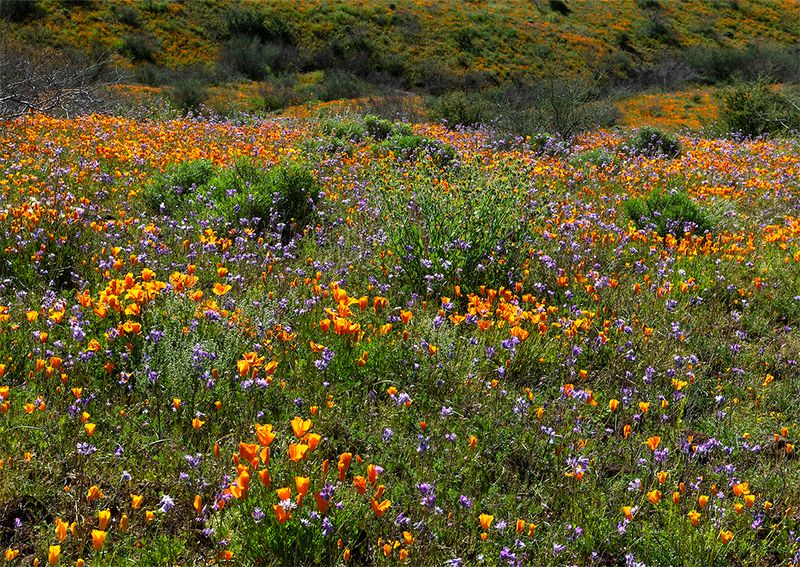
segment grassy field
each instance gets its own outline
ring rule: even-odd
[[[796,138],[745,141],[682,136],[679,151],[654,152],[624,132],[585,134],[566,148],[536,140],[504,139],[482,129],[453,131],[436,124],[408,125],[370,118],[239,120],[79,117],[67,120],[34,115],[0,124],[0,542],[7,564],[174,565],[396,564],[441,565],[786,565],[800,561],[800,466],[797,453],[800,381],[800,144]]]

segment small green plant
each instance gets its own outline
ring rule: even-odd
[[[355,118],[345,117],[330,117],[320,121],[320,126],[323,132],[341,141],[357,143],[363,140],[367,135],[367,129],[365,125],[362,121]]]
[[[457,156],[455,149],[445,143],[422,136],[413,135],[399,135],[393,136],[380,143],[378,146],[379,151],[390,152],[397,157],[416,159],[425,154],[429,155],[436,163],[443,166],[448,164],[454,160]]]
[[[720,96],[719,119],[719,127],[726,134],[738,134],[748,137],[770,134],[778,134],[800,129],[800,101],[792,99],[782,92],[774,89],[764,80],[753,82],[740,82],[725,90]]]
[[[570,160],[571,165],[574,167],[581,167],[587,165],[591,165],[599,168],[602,167],[608,167],[614,164],[616,160],[616,156],[601,148],[596,148],[579,154]]]
[[[451,126],[461,125],[468,126],[487,123],[490,119],[489,106],[486,97],[476,94],[469,94],[463,91],[452,91],[437,98],[431,105],[430,111],[433,118],[446,122]]]
[[[270,71],[271,64],[279,55],[279,51],[275,46],[263,44],[258,37],[252,36],[238,35],[231,38],[225,45],[220,53],[219,66],[221,71],[239,76],[254,81],[260,81],[267,77]]]
[[[376,139],[381,140],[386,138],[393,134],[398,132],[395,124],[388,120],[380,118],[374,115],[369,114],[364,116],[364,124],[369,135]],[[406,127],[408,131],[403,131],[402,134],[411,134],[410,128]]]
[[[122,40],[121,52],[129,57],[135,62],[154,62],[157,54],[160,48],[160,43],[157,38],[149,34],[139,33],[125,35]]]
[[[305,228],[311,219],[314,203],[317,199],[321,189],[306,165],[297,162],[278,165],[268,170],[250,158],[239,158],[232,167],[218,172],[209,182],[209,198],[226,221],[247,225],[260,230],[271,227],[281,234],[281,238],[285,242]]]
[[[656,128],[646,127],[638,130],[636,133],[626,144],[627,148],[637,154],[653,157],[658,157],[677,158],[681,152],[681,147],[677,138]]]
[[[641,229],[654,229],[661,237],[671,234],[682,237],[685,233],[702,234],[713,230],[713,222],[709,214],[685,193],[676,191],[672,192],[658,191],[652,193],[645,198],[634,198],[626,201],[624,207],[629,218]]]
[[[206,83],[201,80],[194,78],[182,78],[169,90],[169,98],[178,108],[182,114],[199,111],[202,106],[208,98],[208,88]]]
[[[116,11],[117,20],[121,23],[133,27],[139,27],[141,23],[139,10],[132,6],[119,6]]]
[[[210,161],[204,160],[197,160],[182,163],[174,166],[155,178],[143,189],[143,198],[147,207],[153,212],[171,216],[177,213],[182,207],[187,196],[192,194],[207,184],[214,174],[214,168]]]

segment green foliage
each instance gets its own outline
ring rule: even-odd
[[[411,136],[413,133],[409,125],[399,122],[393,122],[371,114],[360,116],[356,115],[341,117],[330,116],[320,119],[320,127],[324,133],[337,139],[341,142],[361,142],[368,136],[379,141],[385,140],[391,136]]]
[[[720,96],[721,102],[718,113],[718,124],[722,131],[729,134],[738,134],[748,137],[766,134],[778,134],[800,129],[800,97],[792,98],[763,81],[750,83],[740,82],[723,91]]]
[[[616,156],[602,148],[598,148],[586,151],[579,154],[571,159],[570,162],[574,167],[581,167],[587,165],[589,165],[600,168],[612,166],[616,161]]]
[[[229,222],[246,224],[261,229],[272,226],[281,233],[281,237],[285,241],[303,230],[310,220],[313,212],[313,206],[321,190],[307,166],[300,163],[291,163],[279,165],[267,170],[251,159],[239,158],[233,167],[220,172],[208,183],[212,190],[212,199],[224,218]]]
[[[415,187],[413,192],[392,191],[381,209],[387,214],[384,225],[391,247],[400,264],[398,277],[404,288],[418,293],[435,295],[444,291],[445,282],[456,282],[466,290],[477,290],[481,284],[497,287],[508,285],[518,261],[525,255],[526,212],[520,205],[518,196],[499,180],[476,177],[468,189],[462,188],[458,191],[443,191],[436,187],[424,186]]]
[[[207,83],[200,79],[187,77],[181,79],[170,88],[169,95],[170,99],[184,115],[190,112],[197,112],[207,100],[208,94],[208,88]]]
[[[652,157],[678,158],[681,153],[681,147],[677,138],[656,128],[646,127],[638,130],[635,135],[624,144],[625,149],[641,155]]]
[[[0,3],[0,20],[5,20],[15,22],[21,22],[31,18],[35,17],[38,12],[39,5],[38,4],[39,0],[2,0]]]
[[[796,46],[781,46],[768,43],[763,45],[759,44],[750,44],[744,48],[724,47],[695,47],[687,49],[685,58],[688,63],[699,75],[702,81],[709,83],[724,83],[731,80],[750,81],[764,79],[770,82],[797,82],[800,78],[800,67],[798,63],[800,52]]]
[[[303,101],[303,95],[297,90],[296,85],[297,81],[291,76],[277,78],[268,82],[262,83],[259,87],[259,94],[261,101],[262,109],[267,112],[271,112],[283,109],[289,106],[299,104]]]
[[[627,200],[624,205],[626,213],[640,229],[653,229],[662,237],[668,234],[680,237],[687,233],[701,234],[712,231],[714,224],[711,216],[685,193],[676,191],[671,192],[661,191],[654,191],[645,198],[635,198]]]
[[[81,239],[85,238],[79,224],[52,217],[42,223],[45,230],[37,239],[18,244],[11,233],[0,224],[3,230],[0,239],[0,279],[9,281],[19,288],[28,292],[41,293],[48,288],[60,291],[74,288],[75,284],[72,274],[77,271],[81,257]]]
[[[461,90],[457,90],[445,94],[435,99],[430,106],[431,117],[438,120],[447,122],[450,126],[462,125],[469,126],[487,123],[491,118],[488,101],[485,96],[477,94],[469,94]]]
[[[229,72],[244,78],[255,81],[263,80],[270,72],[270,63],[280,54],[276,47],[263,44],[259,38],[252,36],[233,36],[225,45],[220,54],[219,65],[223,72]]]
[[[359,142],[363,140],[367,134],[367,128],[363,121],[356,118],[345,118],[330,117],[324,118],[320,121],[320,128],[324,133],[342,141]]]
[[[133,33],[123,36],[120,51],[135,62],[149,62],[153,64],[160,49],[160,41],[154,36],[147,33]]]
[[[124,5],[118,7],[116,10],[116,15],[119,22],[132,27],[139,27],[141,23],[140,18],[140,14],[136,7]]]
[[[372,114],[368,114],[364,116],[364,124],[369,135],[378,140],[381,140],[393,135],[399,135],[404,136],[413,134],[410,126],[406,124],[393,122],[389,120],[381,118]]]
[[[191,211],[202,216],[218,216],[228,222],[262,230],[274,228],[285,242],[303,230],[311,220],[314,204],[322,190],[305,164],[295,162],[278,165],[269,169],[251,158],[242,157],[237,159],[232,167],[223,169],[216,168],[206,160],[186,162],[168,170],[145,188],[142,199],[151,211],[171,216]]]
[[[337,69],[333,69],[325,72],[323,81],[317,86],[316,95],[319,100],[324,101],[328,101],[346,99],[354,99],[369,93],[371,89],[370,85],[351,72]]]
[[[254,9],[242,6],[231,6],[224,12],[224,18],[225,28],[229,37],[235,37],[239,36],[254,37],[261,39],[266,39],[267,31],[264,22],[263,15]]]
[[[151,211],[169,216],[176,214],[182,207],[187,197],[206,185],[214,173],[214,166],[208,160],[197,160],[180,163],[170,168],[162,174],[157,176],[144,187],[143,194],[143,199],[146,205]]]
[[[377,147],[380,151],[389,152],[400,158],[417,159],[425,155],[429,156],[434,162],[442,166],[446,165],[453,161],[457,156],[455,149],[451,146],[445,143],[418,135],[399,134],[401,135],[395,135],[378,144]]]

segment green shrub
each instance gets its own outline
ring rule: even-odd
[[[279,55],[279,51],[276,47],[263,44],[256,36],[233,36],[220,51],[219,65],[223,73],[231,73],[255,81],[263,80],[269,74],[271,62]]]
[[[371,89],[370,85],[365,82],[349,71],[334,69],[325,72],[325,76],[323,81],[317,88],[317,98],[322,101],[327,101],[357,98],[368,93]]]
[[[645,198],[634,198],[626,201],[624,207],[629,218],[641,229],[653,229],[660,235],[672,234],[676,236],[683,236],[686,232],[700,234],[710,232],[713,228],[713,221],[708,213],[689,197],[686,193],[658,191],[652,193]]]
[[[180,111],[184,114],[191,112],[197,112],[205,102],[208,96],[208,85],[204,81],[194,78],[184,78],[179,80],[172,87],[169,92],[169,97],[172,103],[176,105]]]
[[[21,22],[36,16],[38,12],[38,0],[2,0],[0,3],[0,19],[15,22]]]
[[[466,290],[476,290],[482,285],[498,288],[508,284],[511,274],[521,265],[526,254],[524,240],[528,231],[525,218],[528,213],[520,203],[519,194],[510,190],[506,181],[501,178],[489,179],[472,170],[474,185],[454,191],[445,191],[430,185],[413,187],[413,191],[394,191],[386,193],[382,209],[386,213],[384,226],[394,258],[398,260],[398,284],[411,291],[436,296],[444,291],[445,287],[456,282]]]
[[[153,179],[143,190],[143,198],[146,205],[152,212],[171,216],[177,213],[182,209],[187,196],[192,194],[205,187],[214,174],[214,168],[210,161],[204,160],[196,160],[175,165]]]
[[[118,21],[123,24],[133,27],[139,27],[140,23],[140,13],[135,7],[123,5],[118,7],[116,10],[116,16]]]
[[[439,97],[432,103],[430,109],[431,115],[435,120],[445,121],[452,126],[460,125],[469,126],[487,123],[490,119],[488,102],[485,97],[477,94],[469,94],[463,91],[452,91]]]
[[[390,152],[398,157],[412,159],[416,159],[423,155],[429,155],[435,163],[443,166],[448,164],[454,160],[457,156],[454,148],[445,143],[421,136],[420,135],[396,135],[389,138],[379,144],[378,149],[385,152]]]
[[[364,115],[364,123],[366,130],[373,138],[381,140],[386,138],[395,133],[395,124],[388,120],[380,118],[374,115]],[[412,132],[406,132],[410,134]]]
[[[129,57],[135,62],[154,62],[156,56],[160,48],[160,43],[157,38],[149,34],[139,33],[128,34],[123,37],[122,42],[121,52]]]
[[[281,234],[282,241],[286,242],[294,235],[302,232],[311,219],[314,203],[322,190],[306,165],[299,163],[293,163],[278,165],[268,170],[250,158],[239,158],[232,167],[218,172],[209,182],[209,198],[215,203],[216,209],[227,222],[240,223],[261,230],[271,227]]]
[[[264,38],[267,31],[265,27],[263,15],[252,9],[241,6],[233,6],[226,10],[224,14],[225,28],[229,37],[242,36]]]
[[[675,137],[656,128],[646,127],[638,130],[634,136],[626,142],[627,149],[637,154],[653,157],[658,157],[677,158],[681,152],[680,142]]]
[[[766,44],[768,45],[750,45],[744,48],[722,47],[693,47],[685,50],[685,59],[705,83],[721,83],[736,78],[747,81],[755,81],[762,77],[769,82],[794,82],[800,79],[800,66],[797,61],[800,56],[797,46],[786,47]]]
[[[611,166],[616,162],[616,156],[601,148],[597,148],[595,149],[586,151],[579,154],[570,160],[571,165],[574,167],[581,167],[587,165],[591,165],[599,168]]]
[[[361,117],[356,116],[340,117],[328,117],[321,120],[320,125],[323,132],[344,143],[362,141],[368,136],[380,141],[385,140],[391,136],[409,136],[413,134],[410,126],[401,122],[397,123],[368,114]]]
[[[320,126],[323,132],[339,140],[346,142],[361,142],[367,135],[367,128],[361,120],[354,118],[329,117],[320,121]]]
[[[260,84],[259,89],[259,93],[262,109],[267,112],[273,112],[287,107],[293,105],[299,104],[303,102],[303,96],[297,89],[295,77],[290,76],[285,76]]]
[[[718,126],[724,133],[737,134],[749,137],[767,134],[778,134],[800,129],[800,101],[792,99],[783,93],[774,89],[764,80],[750,83],[740,82],[722,92],[718,114]]]

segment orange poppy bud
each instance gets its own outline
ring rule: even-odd
[[[98,521],[99,529],[105,531],[110,521],[111,515],[111,511],[107,509],[98,511]]]
[[[48,564],[52,566],[56,565],[60,561],[61,549],[60,545],[54,545],[49,547],[48,552]]]
[[[107,532],[100,530],[92,530],[91,534],[92,540],[92,545],[95,550],[101,549],[104,544],[106,538]]]

